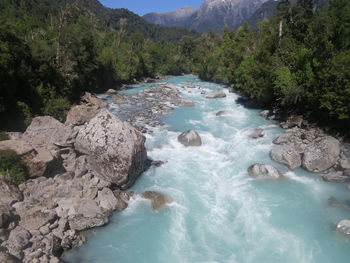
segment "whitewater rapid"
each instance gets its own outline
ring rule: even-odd
[[[149,158],[168,162],[159,168],[152,168],[143,174],[131,189],[137,193],[149,190],[160,192],[170,196],[174,202],[158,212],[151,210],[150,201],[134,197],[125,211],[114,214],[109,225],[86,232],[88,242],[81,248],[70,251],[63,256],[67,262],[132,263],[188,263],[192,262],[273,263],[350,263],[350,241],[334,232],[334,224],[341,219],[350,218],[350,212],[342,209],[328,206],[327,201],[331,196],[341,200],[348,200],[350,191],[343,185],[323,182],[318,175],[308,173],[301,169],[290,172],[283,166],[273,162],[269,156],[273,139],[283,132],[276,123],[262,119],[258,110],[247,109],[236,103],[237,95],[227,92],[227,98],[207,100],[199,89],[188,88],[180,89],[182,97],[194,101],[196,107],[180,107],[162,119],[167,125],[154,128],[152,135],[148,134],[146,144]],[[281,170],[285,176],[284,180],[268,181],[255,181],[248,176],[246,170],[253,163],[265,163],[272,164]],[[186,148],[177,141],[177,135],[189,129],[197,130],[202,138],[203,146]],[[223,87],[219,85],[200,81],[193,75],[168,78],[164,80],[180,87],[182,81],[191,82],[207,91]],[[265,137],[258,139],[252,139],[247,136],[257,127],[265,130]],[[143,84],[125,92],[132,94],[155,84]],[[227,115],[219,117],[215,114],[222,110],[227,111]],[[110,107],[117,115],[118,107],[110,102]]]

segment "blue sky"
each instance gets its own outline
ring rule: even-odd
[[[140,15],[143,15],[150,12],[165,12],[174,10],[179,8],[183,6],[199,7],[204,0],[100,0],[101,3],[106,6],[112,8],[126,8]]]

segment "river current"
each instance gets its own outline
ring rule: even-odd
[[[350,192],[345,185],[341,184],[323,182],[320,176],[298,169],[292,172],[271,160],[269,156],[273,139],[284,131],[275,123],[259,117],[259,111],[245,108],[235,102],[238,96],[225,90],[227,97],[218,99],[205,99],[199,89],[180,89],[181,96],[194,102],[196,107],[179,107],[161,119],[167,125],[153,128],[153,135],[147,135],[146,145],[150,159],[168,161],[162,167],[150,169],[141,176],[130,190],[140,193],[147,190],[161,192],[171,197],[175,201],[158,212],[151,209],[150,201],[137,197],[132,199],[125,211],[116,213],[112,216],[110,224],[104,227],[91,230],[86,233],[88,241],[83,247],[65,253],[64,260],[71,263],[200,263],[228,262],[236,263],[350,263],[350,240],[336,233],[333,228],[340,219],[350,219],[350,211],[337,207],[328,206],[327,201],[331,196],[343,201],[350,199]],[[279,168],[284,175],[284,179],[273,181],[255,181],[248,176],[247,169],[253,163],[267,163]],[[208,91],[223,88],[219,85],[201,81],[194,75],[167,78],[166,81],[180,87],[183,81],[190,82]],[[203,142],[201,147],[185,147],[177,141],[177,135],[189,129],[198,130]],[[257,127],[265,130],[265,137],[258,139],[252,139],[247,136]],[[153,83],[136,85],[125,93],[136,93],[143,89],[153,87]],[[223,110],[229,113],[219,118],[216,113]],[[111,108],[116,110],[117,106],[109,101]]]

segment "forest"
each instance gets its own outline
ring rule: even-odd
[[[330,0],[329,4],[320,9],[315,9],[312,0],[300,0],[294,5],[285,0],[278,4],[275,17],[258,22],[256,29],[251,29],[247,23],[233,31],[225,27],[222,34],[215,34],[209,31],[200,35],[195,32],[179,28],[165,28],[149,24],[134,14],[125,9],[115,10],[107,9],[94,0],[54,0],[3,0],[0,4],[0,130],[22,130],[36,115],[49,115],[63,121],[71,105],[77,102],[83,91],[102,92],[109,88],[118,89],[122,84],[160,75],[176,75],[184,73],[197,74],[201,79],[233,86],[258,102],[261,107],[277,107],[291,114],[301,114],[306,118],[324,125],[328,125],[338,130],[347,131],[350,126],[350,2],[346,0]]]

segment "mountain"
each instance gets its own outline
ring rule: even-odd
[[[198,9],[186,8],[186,12],[181,9],[173,12],[156,14],[158,13],[145,14],[144,18],[149,22],[162,25],[173,26],[182,26],[199,31],[205,31],[209,29],[218,32],[222,30],[225,25],[229,26],[231,28],[235,28],[242,24],[246,20],[250,18],[264,3],[270,0],[206,0]]]
[[[275,14],[276,7],[280,0],[207,0],[197,9],[186,7],[171,12],[163,13],[150,13],[145,15],[144,18],[149,22],[155,24],[167,26],[179,26],[203,32],[209,29],[218,32],[222,31],[223,27],[226,25],[232,29],[236,28],[246,21],[252,26],[255,27],[256,23]],[[329,0],[314,0],[315,8],[318,8],[326,4]],[[296,3],[297,0],[290,0],[291,3]]]

